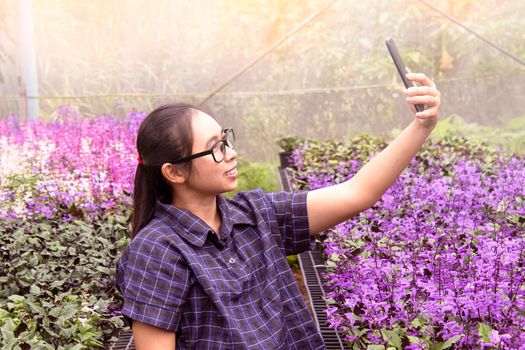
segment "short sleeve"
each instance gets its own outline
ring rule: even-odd
[[[278,240],[286,255],[295,255],[307,250],[313,250],[315,243],[315,236],[311,236],[309,230],[309,225],[307,209],[307,197],[308,191],[283,192],[275,192],[265,193],[266,199],[270,202],[280,235]]]
[[[190,271],[182,255],[170,245],[165,237],[145,234],[134,238],[130,243],[119,260],[117,268],[117,284],[125,302],[121,313],[131,319],[170,331],[176,332],[181,318],[181,311],[187,297],[190,285]]]

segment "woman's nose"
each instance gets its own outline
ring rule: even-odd
[[[227,146],[226,148],[226,152],[225,157],[228,161],[237,157],[237,153],[236,150]]]

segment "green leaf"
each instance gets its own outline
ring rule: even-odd
[[[47,323],[44,323],[41,325],[44,330],[52,336],[56,338],[60,338],[60,335],[56,333],[54,329],[50,326],[49,325],[49,320],[47,320]]]
[[[335,262],[338,262],[340,259],[340,255],[336,253],[332,253],[330,256],[330,259]]]
[[[116,215],[114,216],[117,222],[125,224],[127,223],[127,217],[123,216]]]
[[[102,345],[102,346],[104,345],[97,340],[96,339],[97,333],[92,331],[88,331],[80,335],[80,341],[89,343],[93,344]]]
[[[81,344],[76,344],[75,346],[69,349],[70,350],[80,350],[87,349],[87,347],[85,345]]]
[[[63,289],[61,287],[63,286],[65,281],[63,280],[57,280],[53,281],[50,285],[51,290],[53,288]]]
[[[7,340],[7,344],[1,349],[3,350],[11,350],[15,349],[15,346],[17,343],[18,342],[16,338],[14,338],[14,335],[7,338],[8,337],[4,337],[5,340]]]
[[[78,330],[79,326],[76,324],[62,330],[61,333],[66,339],[72,339]]]
[[[424,341],[420,338],[413,336],[407,335],[407,337],[410,343],[413,344],[422,344],[423,342]]]
[[[32,300],[28,299],[26,302],[30,309],[30,314],[37,315],[46,315],[47,313],[44,309],[44,308],[37,304]]]
[[[490,340],[490,333],[491,335],[493,331],[491,327],[484,323],[480,322],[478,325],[478,335],[483,338],[484,342],[488,343],[492,342]]]
[[[59,317],[61,313],[61,308],[57,307],[54,308],[53,308],[49,311],[49,315],[53,316],[54,317]]]
[[[334,299],[332,298],[327,298],[326,297],[325,302],[328,305],[332,305],[336,303]]]
[[[20,295],[12,295],[8,296],[8,299],[15,302],[23,302],[25,299],[25,297]]]
[[[397,349],[401,349],[401,340],[398,334],[395,332],[391,330],[381,329],[381,333],[385,341],[388,341],[388,344],[393,346],[397,348]]]
[[[433,347],[430,349],[437,350],[442,350],[443,348],[443,344],[445,343],[441,342],[433,342]]]
[[[367,346],[367,350],[385,350],[385,346],[383,345],[371,344]]]
[[[106,267],[102,266],[98,266],[97,269],[98,271],[111,276],[113,274],[113,270],[110,269]]]
[[[420,317],[416,317],[416,318],[412,320],[411,325],[415,328],[419,328],[424,325],[425,325],[425,321],[424,319]]]
[[[457,335],[447,340],[443,343],[443,345],[442,349],[446,349],[453,345],[454,344],[458,341],[463,337],[464,337],[464,334],[459,334],[461,335]]]
[[[66,319],[70,319],[79,312],[79,305],[75,303],[67,303],[63,308],[60,316]]]
[[[37,295],[41,294],[41,290],[37,285],[33,284],[30,287],[30,293],[36,295]]]
[[[2,331],[11,332],[12,334],[17,327],[14,322],[13,319],[9,318],[5,320],[4,319],[4,323],[2,327],[1,326]]]

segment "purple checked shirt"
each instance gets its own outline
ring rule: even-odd
[[[176,349],[326,349],[323,340],[305,304],[285,256],[312,249],[316,238],[309,235],[306,201],[307,191],[268,193],[258,189],[239,193],[229,200],[217,195],[218,208],[221,218],[221,226],[217,236],[205,222],[188,211],[157,201],[154,217],[129,243],[118,262],[116,280],[117,286],[124,299],[123,314],[129,318],[176,333]]]

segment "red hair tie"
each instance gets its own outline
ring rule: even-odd
[[[141,159],[140,155],[138,155],[137,160],[139,164],[144,164],[142,158]]]

